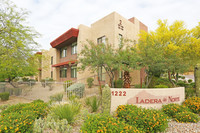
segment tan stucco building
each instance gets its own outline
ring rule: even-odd
[[[52,77],[55,81],[77,80],[80,82],[86,82],[87,78],[94,75],[94,73],[90,73],[87,69],[83,72],[77,72],[77,67],[78,55],[81,51],[83,47],[83,44],[87,44],[87,40],[90,40],[96,43],[96,44],[104,42],[107,40],[107,43],[112,44],[114,48],[117,48],[119,45],[120,38],[124,38],[129,39],[136,43],[138,39],[138,35],[141,30],[147,31],[149,29],[144,24],[137,19],[133,17],[134,18],[127,19],[115,12],[112,13],[93,23],[90,27],[80,24],[77,29],[72,28],[67,31],[50,43],[52,47],[46,54],[49,54],[49,59],[51,60],[46,60],[50,65],[48,69],[44,73],[42,69],[41,78]],[[137,70],[133,70],[130,75],[134,75],[132,78],[132,84],[136,84],[140,83],[141,78],[144,79],[144,69],[140,70],[142,71]],[[102,79],[102,83],[109,82],[109,77],[105,74]],[[43,64],[47,64],[44,61]]]

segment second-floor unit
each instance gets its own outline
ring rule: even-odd
[[[139,37],[138,34],[139,34],[141,30],[147,31],[149,29],[144,24],[137,19],[133,17],[134,18],[127,19],[115,12],[114,12],[91,24],[91,26],[90,27],[83,25],[82,24],[77,27],[79,28],[72,28],[67,31],[54,40],[50,43],[52,47],[54,52],[50,55],[51,57],[51,77],[55,80],[59,81],[74,80],[79,80],[83,79],[92,75],[92,74],[87,71],[89,70],[87,70],[83,72],[77,72],[77,67],[78,55],[81,51],[83,49],[83,45],[88,44],[87,39],[88,40],[92,41],[98,45],[100,43],[106,43],[112,44],[114,48],[115,48],[119,47],[121,42],[121,38],[124,38],[129,39],[136,43],[137,42]],[[141,71],[134,71],[134,73],[141,77]],[[101,80],[106,80],[107,76],[100,76],[104,79]],[[139,82],[140,78],[138,79],[134,79],[136,80],[132,82]],[[104,70],[99,71],[103,73]]]

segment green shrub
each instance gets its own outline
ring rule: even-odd
[[[9,92],[10,95],[13,95],[13,88],[5,88],[5,92]]]
[[[163,105],[162,107],[162,111],[170,117],[174,118],[176,114],[176,113],[181,112],[188,111],[190,110],[186,107],[178,104],[172,103],[171,104]]]
[[[181,76],[181,79],[185,79],[185,76]]]
[[[55,94],[51,96],[50,95],[50,100],[55,102],[59,102],[62,101],[63,97],[63,94],[62,93],[58,93],[56,94]]]
[[[21,95],[22,91],[22,89],[20,88],[13,88],[13,93],[16,97],[17,96]]]
[[[23,82],[28,82],[29,80],[29,78],[24,77],[22,78]]]
[[[21,104],[19,104],[10,106],[6,109],[1,112],[0,125],[0,130],[3,132],[32,132],[34,120],[40,117],[44,118],[47,114],[48,109],[46,103],[39,101],[35,101],[31,103]]]
[[[92,115],[88,116],[87,120],[84,122],[81,128],[81,132],[85,133],[88,132],[92,133],[97,132],[97,133],[100,132],[117,133],[123,132],[130,133],[143,133],[142,131],[138,130],[135,126],[131,126],[112,117],[108,115],[100,114],[95,114],[97,115]]]
[[[103,113],[107,113],[110,114],[111,102],[111,91],[109,86],[107,85],[106,84],[102,91],[102,111]]]
[[[68,81],[64,81],[63,88],[64,86],[64,92],[66,92],[67,88],[73,84],[74,83],[70,80],[66,80]]]
[[[169,86],[166,88],[170,88],[173,87],[171,83],[167,78],[163,78],[153,77],[148,87],[149,88],[155,88],[156,85],[164,85]]]
[[[185,88],[185,98],[188,99],[190,97],[192,97],[196,95],[196,92],[194,88]]]
[[[198,115],[188,111],[184,111],[186,112],[180,112],[176,113],[174,119],[176,120],[174,121],[181,122],[188,122],[197,123],[199,120],[199,116]]]
[[[188,79],[188,83],[192,83],[194,81],[192,79]]]
[[[138,128],[143,130],[146,132],[161,132],[165,131],[165,130],[168,126],[168,122],[167,120],[168,118],[162,111],[153,109],[147,109],[135,106],[136,105],[119,105],[116,111],[116,115],[120,120],[124,121],[128,124],[130,125],[134,125]]]
[[[121,79],[117,79],[119,80],[115,80],[114,83],[114,87],[117,88],[123,88],[123,80]]]
[[[9,96],[10,96],[9,92],[2,92],[1,94],[0,92],[0,97],[2,101],[5,101],[9,100]]]
[[[87,79],[87,83],[89,88],[90,88],[94,85],[93,84],[94,79],[90,77],[88,78]]]
[[[47,132],[51,130],[56,133],[70,133],[72,129],[73,128],[69,125],[67,120],[65,119],[61,120],[55,119],[50,115],[48,115],[47,118],[44,119],[40,118],[36,120],[35,120],[33,128],[33,132],[36,133],[40,133]]]
[[[199,115],[200,111],[200,97],[193,97],[186,99],[183,103],[183,105],[187,106],[193,113],[198,113]]]
[[[2,115],[1,119],[0,120],[0,128],[1,132],[23,132],[21,133],[30,132],[28,133],[32,132],[33,124],[34,121],[36,117],[36,116],[37,115],[30,110],[26,110],[28,111],[16,112],[11,112],[8,114],[6,114]]]
[[[96,112],[98,109],[100,105],[100,101],[96,96],[92,96],[94,97],[86,98],[86,102],[85,100],[86,104],[86,105],[90,106],[92,110],[92,112]]]
[[[168,88],[168,86],[166,85],[159,84],[161,85],[157,85],[153,88]]]
[[[51,110],[52,114],[54,117],[59,119],[60,120],[65,119],[71,124],[73,122],[74,118],[80,111],[81,105],[79,104],[65,104],[63,105],[58,105],[52,108]]]
[[[70,97],[74,94],[76,97],[82,98],[84,94],[85,89],[85,85],[81,83],[76,83],[74,84],[73,84],[69,87],[67,89],[67,96]]]

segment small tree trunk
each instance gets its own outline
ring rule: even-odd
[[[195,84],[196,94],[199,98],[200,96],[200,64],[197,64],[195,67],[194,74],[195,80]]]
[[[174,88],[175,85],[171,78],[171,74],[169,70],[168,73],[168,78],[171,83],[173,86]]]
[[[17,86],[16,86],[12,83],[12,79],[10,77],[8,81],[10,84],[11,85],[15,88],[17,88]]]
[[[130,75],[128,71],[125,71],[124,74],[124,88],[130,88],[130,83],[131,83],[130,79]]]

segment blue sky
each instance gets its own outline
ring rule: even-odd
[[[35,28],[38,32],[42,34],[41,38],[35,40],[41,45],[41,49],[50,49],[50,42],[66,31],[72,27],[77,28],[81,23],[88,26],[98,20],[114,11],[117,12],[123,16],[128,19],[132,17],[135,17],[148,26],[149,30],[155,30],[157,26],[157,19],[168,19],[169,24],[176,20],[180,20],[184,21],[186,25],[189,29],[195,27],[200,21],[200,0],[12,0],[18,7],[25,8],[32,13],[28,17],[29,24]]]

